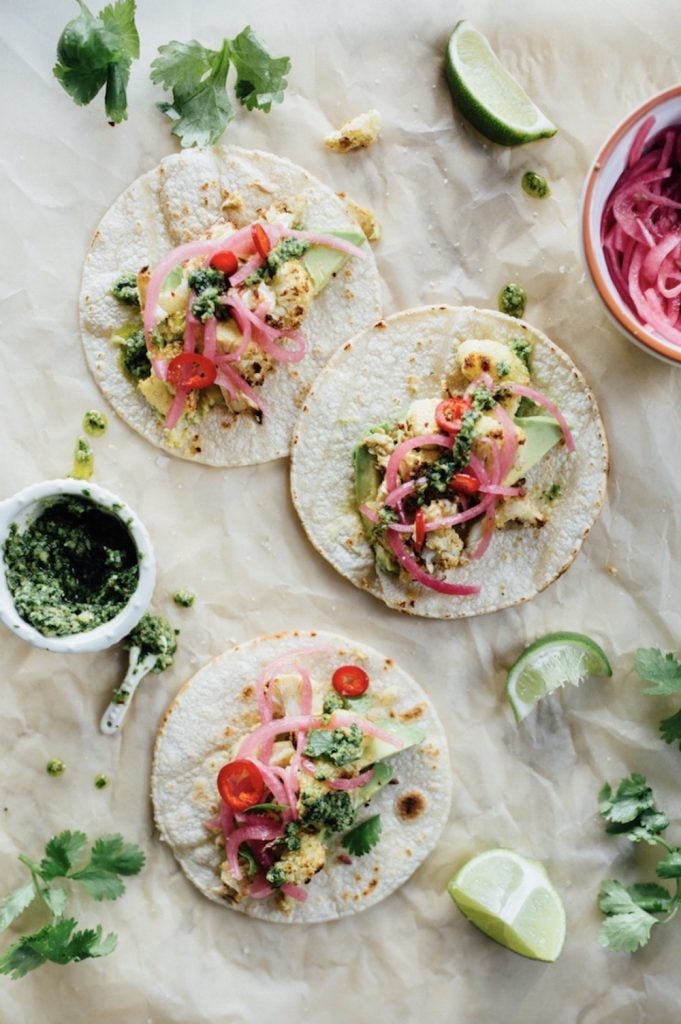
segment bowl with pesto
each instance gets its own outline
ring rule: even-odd
[[[452,783],[445,730],[424,689],[392,660],[362,643],[325,632],[295,631],[262,637],[229,650],[201,669],[180,691],[164,717],[156,744],[151,777],[155,819],[162,840],[169,844],[187,877],[206,897],[228,909],[269,921],[293,924],[337,919],[374,905],[405,883],[437,844],[449,813]]]
[[[228,146],[173,154],[130,185],[102,218],[85,261],[80,302],[82,334],[86,358],[97,382],[117,413],[147,440],[175,456],[214,466],[255,464],[288,455],[293,427],[307,390],[326,360],[345,340],[380,316],[378,273],[368,240],[374,233],[373,215],[336,194],[302,168],[273,154]]]
[[[88,481],[70,478],[35,483],[0,504],[0,544],[2,548],[0,579],[0,621],[16,635],[37,647],[66,654],[106,649],[126,636],[142,617],[151,599],[155,580],[155,557],[148,533],[136,513],[116,495]]]
[[[569,567],[603,505],[609,455],[603,426],[592,391],[568,356],[536,328],[512,316],[471,307],[431,306],[395,314],[354,338],[329,363],[312,388],[294,435],[291,475],[293,501],[312,544],[343,576],[399,611],[435,618],[461,618],[493,611],[531,599]]]

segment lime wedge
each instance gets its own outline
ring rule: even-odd
[[[557,129],[543,114],[499,61],[485,37],[465,19],[457,23],[447,45],[445,68],[448,82],[453,98],[469,121],[491,141],[508,146],[518,145],[554,135]]]
[[[551,962],[557,959],[564,945],[566,926],[565,911],[560,897],[552,885],[542,864],[506,849],[492,849],[472,858],[453,876],[448,885],[448,893],[460,911],[483,932],[505,947],[526,957]]]
[[[583,634],[571,632],[549,633],[528,646],[509,669],[506,684],[506,694],[518,722],[525,718],[541,698],[558,687],[569,683],[575,685],[592,676],[612,676],[612,670],[606,655],[597,643]]]

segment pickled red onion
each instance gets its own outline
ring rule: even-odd
[[[178,386],[175,393],[173,400],[166,416],[165,425],[166,429],[171,430],[175,427],[184,409],[185,402],[190,390],[189,388]]]
[[[643,121],[636,133],[627,160],[627,165],[606,201],[601,222],[601,242],[606,265],[617,292],[641,323],[675,345],[681,345],[681,311],[677,299],[681,292],[681,278],[678,274],[681,249],[681,124],[673,124],[648,137],[656,119],[651,115]]]
[[[374,769],[370,769],[351,778],[339,778],[328,780],[327,783],[330,788],[343,791],[356,789],[361,787],[372,779],[374,775]]]
[[[154,267],[147,286],[143,314],[144,333],[148,343],[157,322],[157,309],[161,290],[168,274],[173,268],[194,257],[201,256],[210,256],[227,247],[227,237],[217,239],[202,239],[183,244],[173,249]],[[228,236],[230,249],[248,247],[252,253],[253,249],[251,234],[251,226],[249,225]]]
[[[284,883],[281,887],[281,891],[287,896],[303,903],[307,898],[308,895],[306,890],[300,886],[295,885],[291,883]]]
[[[411,555],[402,540],[395,532],[389,531],[386,537],[387,542],[401,566],[416,580],[428,588],[437,592],[455,596],[461,596],[479,593],[481,587],[452,584],[431,575],[423,570],[416,558]]]
[[[306,241],[312,245],[321,246],[327,248],[335,249],[352,256],[363,259],[366,258],[366,253],[361,249],[345,239],[326,233],[302,230],[288,229],[284,232],[287,237],[291,237]]]
[[[322,723],[319,717],[311,715],[292,715],[273,720],[262,725],[246,736],[239,748],[239,755],[244,758],[255,753],[265,741],[278,735],[283,735],[302,729],[318,728]]]
[[[403,441],[393,450],[388,461],[385,477],[387,492],[393,492],[398,487],[398,471],[400,464],[407,453],[412,450],[419,447],[438,446],[449,448],[453,447],[453,436],[444,434],[429,434],[414,436]]]
[[[240,881],[243,876],[238,859],[238,851],[241,843],[252,839],[273,840],[282,836],[283,830],[281,823],[273,822],[267,826],[259,824],[255,825],[246,825],[236,829],[230,835],[226,845],[227,860],[229,865],[230,872],[235,879]]]

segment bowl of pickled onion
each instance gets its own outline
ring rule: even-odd
[[[587,174],[582,199],[580,236],[585,265],[598,293],[615,325],[636,345],[668,363],[681,364],[681,84],[650,98],[626,117],[606,139]]]

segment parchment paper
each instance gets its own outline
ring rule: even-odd
[[[576,220],[583,175],[604,136],[632,107],[680,76],[681,8],[670,0],[546,4],[545,0],[477,3],[256,0],[248,5],[138,0],[142,59],[132,67],[128,122],[112,130],[105,122],[101,97],[83,110],[74,106],[52,76],[56,41],[75,4],[3,2],[0,52],[2,204],[2,497],[34,481],[67,473],[86,409],[106,409],[110,429],[95,442],[96,481],[129,500],[150,529],[160,565],[154,605],[183,631],[175,667],[143,685],[121,737],[100,736],[97,722],[125,666],[121,650],[60,658],[2,634],[0,869],[3,892],[23,880],[18,852],[39,856],[46,838],[65,828],[121,833],[147,850],[148,866],[118,903],[79,904],[79,921],[119,932],[119,948],[111,957],[64,968],[49,964],[18,982],[0,978],[0,1018],[10,1024],[174,1024],[276,1020],[634,1024],[679,1018],[678,922],[658,931],[638,955],[615,955],[598,947],[596,893],[603,877],[654,876],[648,853],[605,836],[595,808],[599,786],[637,769],[647,775],[673,819],[679,820],[679,751],[659,741],[656,723],[674,704],[644,696],[630,666],[637,645],[679,649],[681,534],[674,511],[680,488],[681,373],[636,350],[609,325],[580,265]],[[358,592],[309,548],[289,501],[286,461],[225,472],[165,458],[110,414],[86,368],[77,331],[76,307],[81,263],[92,232],[108,205],[130,181],[176,148],[147,72],[159,44],[195,38],[214,48],[249,22],[275,55],[289,53],[294,64],[285,103],[268,114],[239,112],[225,139],[286,155],[377,212],[385,232],[377,253],[387,311],[438,301],[495,306],[498,290],[513,279],[528,291],[527,317],[565,349],[587,375],[600,403],[613,453],[608,504],[572,569],[532,603],[469,622],[411,621]],[[202,900],[152,833],[148,788],[151,743],[169,698],[195,669],[236,641],[294,627],[330,629],[357,637],[397,659],[431,694],[450,734],[455,791],[450,820],[437,850],[402,890],[365,913],[335,923],[291,929],[245,919]],[[527,961],[494,944],[465,921],[446,895],[446,881],[463,859],[497,844],[542,859],[566,903],[569,931],[565,951],[554,966]],[[454,110],[441,74],[445,41],[458,18],[469,16],[561,131],[551,139],[509,151],[483,142]],[[616,674],[552,697],[519,729],[503,697],[504,670],[528,641],[558,628],[588,632],[610,652]],[[385,124],[379,143],[361,154],[337,155],[322,148],[321,136],[371,106],[380,109]],[[528,168],[547,175],[554,197],[539,203],[521,192],[520,176]],[[181,586],[198,594],[191,610],[174,607],[170,595]],[[44,766],[55,755],[68,764],[64,777],[50,779]],[[93,788],[99,771],[112,777],[108,790]]]

